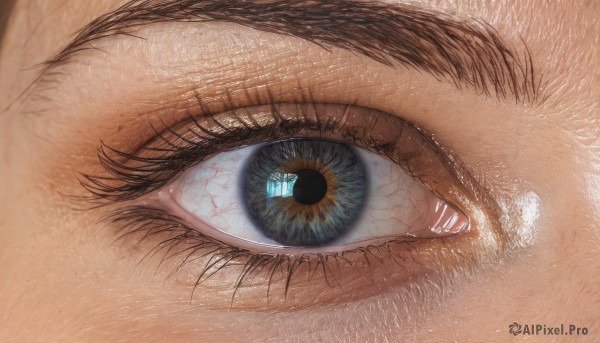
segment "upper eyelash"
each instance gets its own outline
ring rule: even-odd
[[[102,166],[110,176],[81,174],[80,184],[91,194],[85,200],[100,205],[112,202],[119,202],[135,199],[162,186],[184,170],[193,165],[204,160],[208,156],[219,150],[228,150],[247,145],[251,139],[260,136],[272,140],[293,135],[303,131],[323,133],[340,129],[340,135],[367,148],[372,151],[390,159],[415,178],[420,179],[410,168],[407,162],[417,156],[417,151],[403,155],[392,154],[393,146],[386,142],[378,142],[369,135],[358,136],[350,130],[346,131],[335,122],[320,122],[317,115],[317,122],[312,122],[304,116],[304,122],[283,119],[278,113],[277,106],[282,104],[271,104],[272,115],[280,120],[269,126],[250,125],[240,120],[243,126],[232,129],[224,127],[202,108],[202,117],[210,119],[225,134],[204,126],[192,116],[188,120],[194,126],[186,130],[198,139],[194,141],[187,138],[180,133],[163,123],[165,128],[162,132],[152,126],[160,146],[148,146],[141,148],[137,152],[153,152],[165,155],[145,157],[135,153],[129,153],[117,150],[102,142],[97,154]],[[192,129],[196,129],[210,137],[201,137]],[[302,103],[297,106],[313,106],[318,103]]]

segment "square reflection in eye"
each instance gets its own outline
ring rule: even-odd
[[[288,197],[293,196],[294,185],[299,177],[295,174],[291,173],[285,173],[275,172],[270,175],[267,181],[266,188],[266,192],[268,197]]]

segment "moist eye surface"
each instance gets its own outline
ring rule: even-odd
[[[278,142],[264,146],[251,157],[242,174],[242,193],[243,201],[253,222],[267,237],[280,243],[292,246],[315,246],[327,244],[342,236],[349,230],[360,215],[367,196],[367,177],[363,163],[352,147],[346,144],[323,140],[308,140],[304,139]]]

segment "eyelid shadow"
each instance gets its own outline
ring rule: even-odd
[[[229,149],[261,142],[265,139],[274,140],[296,134],[311,134],[322,137],[324,133],[346,134],[346,141],[363,146],[390,159],[416,178],[421,178],[412,171],[418,170],[412,160],[416,158],[415,154],[426,146],[432,159],[441,159],[446,166],[442,168],[452,174],[453,179],[461,180],[462,188],[458,193],[473,194],[473,199],[469,199],[470,207],[477,208],[474,203],[481,203],[487,218],[500,218],[499,208],[487,190],[474,180],[454,155],[433,140],[431,135],[396,116],[375,110],[355,106],[310,102],[310,93],[302,99],[304,103],[276,103],[273,95],[269,93],[269,100],[261,102],[257,92],[253,103],[267,103],[262,106],[250,106],[213,114],[201,100],[197,97],[198,113],[173,124],[162,123],[164,127],[160,130],[154,129],[155,135],[142,146],[131,152],[118,151],[103,143],[99,149],[99,158],[108,175],[93,175],[83,174],[81,182],[91,195],[87,200],[97,204],[120,202],[133,200],[164,185],[185,169],[203,160],[219,150]],[[399,153],[390,147],[398,143],[398,139],[404,139],[403,131],[414,132],[405,143],[405,152]],[[504,232],[495,221],[493,227],[501,243],[506,243]],[[450,191],[431,189],[442,198],[446,198]],[[236,106],[229,96],[223,107],[230,108]],[[326,113],[329,119],[321,120],[321,113]],[[419,136],[420,143],[413,142],[415,135]],[[450,202],[456,204],[467,198]],[[459,206],[463,211],[468,212],[464,206]],[[410,145],[418,149],[411,151]],[[339,136],[330,136],[334,139]]]

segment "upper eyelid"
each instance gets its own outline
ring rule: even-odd
[[[68,63],[74,55],[85,51],[84,47],[96,40],[120,34],[132,35],[135,28],[157,22],[178,21],[222,21],[239,24],[259,30],[294,36],[316,43],[324,47],[339,47],[364,55],[384,64],[392,65],[397,62],[406,66],[421,69],[432,74],[437,78],[444,77],[459,87],[466,85],[475,88],[479,93],[504,98],[512,97],[518,102],[536,102],[539,97],[539,80],[528,50],[523,42],[522,51],[512,49],[494,28],[480,20],[455,18],[443,13],[407,5],[352,1],[303,2],[293,3],[283,1],[230,3],[208,0],[167,1],[156,3],[136,0],[100,17],[86,26],[74,40],[57,55],[47,60],[36,83],[45,78],[51,69]],[[330,25],[332,18],[336,18],[335,25]]]
[[[151,124],[156,135],[129,151],[116,150],[102,141],[98,151],[98,157],[106,175],[101,174],[93,175],[82,173],[80,181],[92,197],[85,199],[95,203],[111,199],[115,202],[134,199],[145,194],[147,190],[132,192],[129,187],[145,183],[149,177],[160,175],[163,181],[159,183],[152,179],[158,185],[162,185],[191,165],[173,165],[173,162],[181,163],[180,158],[185,158],[184,162],[192,159],[195,164],[208,156],[204,153],[205,145],[218,145],[218,150],[223,150],[223,144],[249,144],[252,138],[269,139],[286,138],[292,133],[288,130],[297,126],[298,130],[313,130],[321,135],[333,129],[327,126],[333,124],[336,131],[343,132],[347,122],[321,122],[317,113],[326,112],[333,106],[343,111],[342,118],[346,118],[351,107],[365,115],[370,112],[384,115],[399,124],[401,128],[412,127],[410,123],[400,118],[377,110],[349,105],[312,102],[304,96],[302,103],[284,103],[268,102],[263,105],[257,105],[238,108],[232,103],[224,105],[233,109],[217,113],[209,112],[199,100],[200,112],[197,116],[191,115],[181,122],[168,124],[161,121],[164,128],[159,130]],[[254,126],[250,127],[244,122],[247,118],[237,117],[240,113],[265,106],[274,120],[273,124],[264,126],[253,122]],[[241,127],[235,125],[228,127],[222,126],[214,116],[230,113],[244,126],[250,130],[244,134],[248,137],[240,137],[236,132]],[[130,164],[139,162],[164,166],[165,176],[158,173],[155,168],[151,168],[151,172]],[[295,119],[281,117],[280,106],[284,106],[295,115]],[[377,122],[361,124],[367,134]],[[209,128],[200,123],[200,118],[213,124]],[[161,155],[145,157],[144,152],[161,153]],[[120,181],[120,185],[112,186],[106,181]],[[403,160],[393,160],[398,164],[402,166]],[[204,133],[208,137],[200,137],[197,133]],[[224,130],[223,136],[217,131]],[[315,118],[308,114],[311,110]],[[378,149],[374,144],[370,149]],[[269,136],[262,138],[261,133]],[[272,137],[276,132],[279,137]],[[311,129],[311,125],[319,126]],[[369,135],[369,140],[374,139]],[[208,147],[209,151],[215,150]]]

